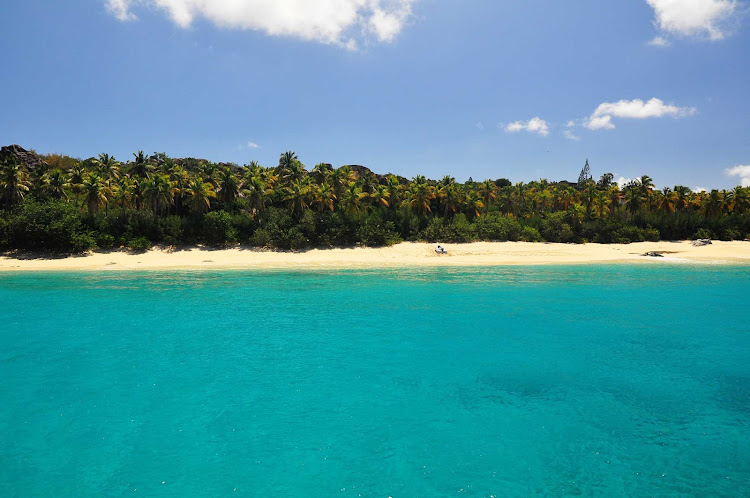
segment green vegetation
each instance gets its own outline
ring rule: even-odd
[[[382,246],[405,240],[423,240],[433,242],[526,241],[623,243],[646,240],[702,238],[743,239],[750,233],[750,188],[739,187],[727,191],[694,192],[684,186],[655,190],[651,178],[644,176],[620,189],[609,173],[596,182],[583,173],[579,183],[537,181],[512,185],[507,179],[460,183],[447,176],[437,182],[420,175],[410,180],[389,174],[382,176],[358,166],[336,168],[322,162],[308,171],[293,152],[282,153],[277,166],[218,164],[196,159],[173,159],[159,152],[147,157],[141,150],[126,164],[107,154],[84,160],[58,155],[41,156],[42,163],[30,169],[8,156],[0,164],[0,250],[28,250],[62,252],[80,252],[95,248],[126,248],[140,252],[155,244],[179,245],[200,243],[217,246],[239,243],[279,249],[361,245]]]

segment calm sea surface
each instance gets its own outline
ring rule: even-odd
[[[0,496],[109,496],[128,495],[201,496],[426,497],[449,496],[747,496],[750,492],[750,267],[687,265],[617,265],[611,266],[304,272],[0,273]]]

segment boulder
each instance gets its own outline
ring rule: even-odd
[[[712,241],[709,239],[697,239],[692,242],[692,246],[698,247],[712,244]]]
[[[28,151],[20,146],[13,144],[15,145],[4,146],[0,148],[0,162],[3,162],[7,160],[14,159],[19,163],[25,166],[28,170],[32,171],[36,168],[44,164],[43,160],[39,155],[32,151]]]
[[[664,257],[663,254],[660,253],[655,251],[650,251],[643,254],[642,255],[642,256],[651,257]]]

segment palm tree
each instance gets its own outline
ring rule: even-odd
[[[257,174],[249,178],[246,178],[243,192],[247,201],[248,206],[251,210],[251,214],[254,218],[258,212],[263,211],[272,192],[272,189],[268,188],[266,183],[261,174]]]
[[[632,217],[636,215],[639,211],[646,200],[644,190],[640,188],[640,184],[636,183],[626,188],[625,195],[625,205]]]
[[[668,187],[664,187],[656,196],[656,208],[667,213],[671,213],[675,211],[675,207],[677,198],[676,194]]]
[[[340,206],[343,208],[344,212],[350,215],[356,215],[364,210],[365,206],[363,201],[367,198],[367,195],[357,183],[351,183],[343,192],[340,199]]]
[[[147,178],[152,168],[149,163],[149,159],[147,158],[142,150],[137,153],[133,153],[134,161],[131,167],[130,172],[131,176],[138,178]]]
[[[715,189],[713,189],[704,200],[703,205],[704,214],[709,218],[716,217],[721,214],[724,209],[725,205],[724,197],[723,193]]]
[[[389,207],[393,210],[397,209],[400,206],[401,200],[402,185],[400,183],[399,178],[392,174],[388,174],[386,178],[385,186],[388,191],[389,203]]]
[[[76,194],[82,193],[82,186],[86,172],[84,165],[78,161],[71,169],[69,178],[68,182],[70,186],[72,191]]]
[[[496,198],[496,187],[495,183],[491,180],[485,180],[479,184],[478,193],[482,196],[484,205],[485,213],[487,213],[489,209],[490,202]]]
[[[8,208],[17,203],[21,202],[30,189],[31,185],[27,172],[24,167],[13,158],[4,163],[0,168],[0,196]]]
[[[89,216],[91,216],[104,206],[108,204],[109,200],[107,186],[99,175],[95,172],[89,172],[82,184],[82,189],[84,197],[84,203],[87,207]]]
[[[675,209],[678,211],[683,211],[687,209],[690,205],[690,197],[691,191],[688,187],[682,186],[674,186],[675,200]]]
[[[226,206],[230,206],[239,198],[242,185],[238,178],[230,168],[226,167],[220,172],[218,181],[219,185],[219,188],[217,192],[217,198]]]
[[[314,181],[319,185],[320,185],[326,182],[333,171],[332,165],[325,163],[319,163],[311,170],[311,175]]]
[[[47,172],[42,179],[42,190],[44,194],[54,199],[67,199],[66,189],[69,185],[67,180],[63,172],[58,167]]]
[[[282,180],[288,183],[301,180],[307,174],[304,166],[298,159],[295,153],[291,151],[285,151],[280,157],[277,170]]]
[[[208,211],[211,205],[210,199],[216,197],[213,185],[208,182],[204,182],[203,178],[197,177],[192,180],[185,192],[190,201],[191,211],[202,214]]]
[[[388,200],[390,195],[386,186],[381,185],[377,185],[372,192],[368,194],[372,203],[376,207],[389,207],[389,202]]]
[[[429,212],[431,212],[431,202],[436,196],[433,187],[428,184],[425,177],[421,175],[416,176],[409,187],[408,200],[408,204],[410,209],[420,216],[424,216]]]
[[[158,217],[160,210],[167,207],[173,203],[174,195],[174,186],[167,175],[161,174],[153,174],[146,184],[144,191],[145,199],[151,202],[154,215]]]
[[[460,209],[461,203],[461,193],[453,177],[445,176],[439,183],[437,195],[443,209],[443,217],[449,217],[456,213]]]
[[[316,208],[320,212],[327,210],[334,211],[335,206],[336,196],[331,185],[327,183],[323,183],[315,186],[311,191],[311,200],[310,205]]]
[[[603,218],[606,208],[610,205],[611,201],[606,190],[598,190],[596,196],[594,200],[594,205],[596,212],[598,218]]]
[[[93,162],[97,167],[101,176],[108,182],[113,179],[117,180],[120,176],[119,166],[120,164],[114,157],[106,153],[101,153]]]
[[[308,198],[310,191],[309,181],[297,179],[290,182],[288,186],[283,189],[283,200],[291,212],[296,215],[301,217],[308,205]]]

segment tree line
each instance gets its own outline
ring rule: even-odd
[[[540,181],[513,183],[505,179],[459,182],[449,175],[435,181],[419,174],[410,180],[393,174],[379,175],[359,165],[335,168],[323,162],[308,170],[292,150],[282,153],[276,166],[266,167],[255,162],[242,166],[192,159],[174,159],[161,152],[147,155],[141,150],[125,163],[106,153],[84,160],[56,154],[40,156],[41,162],[32,168],[10,156],[0,161],[0,250],[27,250],[71,252],[124,247],[141,251],[155,244],[180,245],[201,243],[217,246],[239,243],[259,247],[300,250],[305,248],[361,245],[380,246],[413,239],[433,242],[526,241],[624,243],[649,240],[703,238],[744,239],[750,235],[750,187],[696,192],[684,186],[656,189],[651,178],[645,175],[621,187],[608,172],[597,181],[583,175],[577,183]]]

